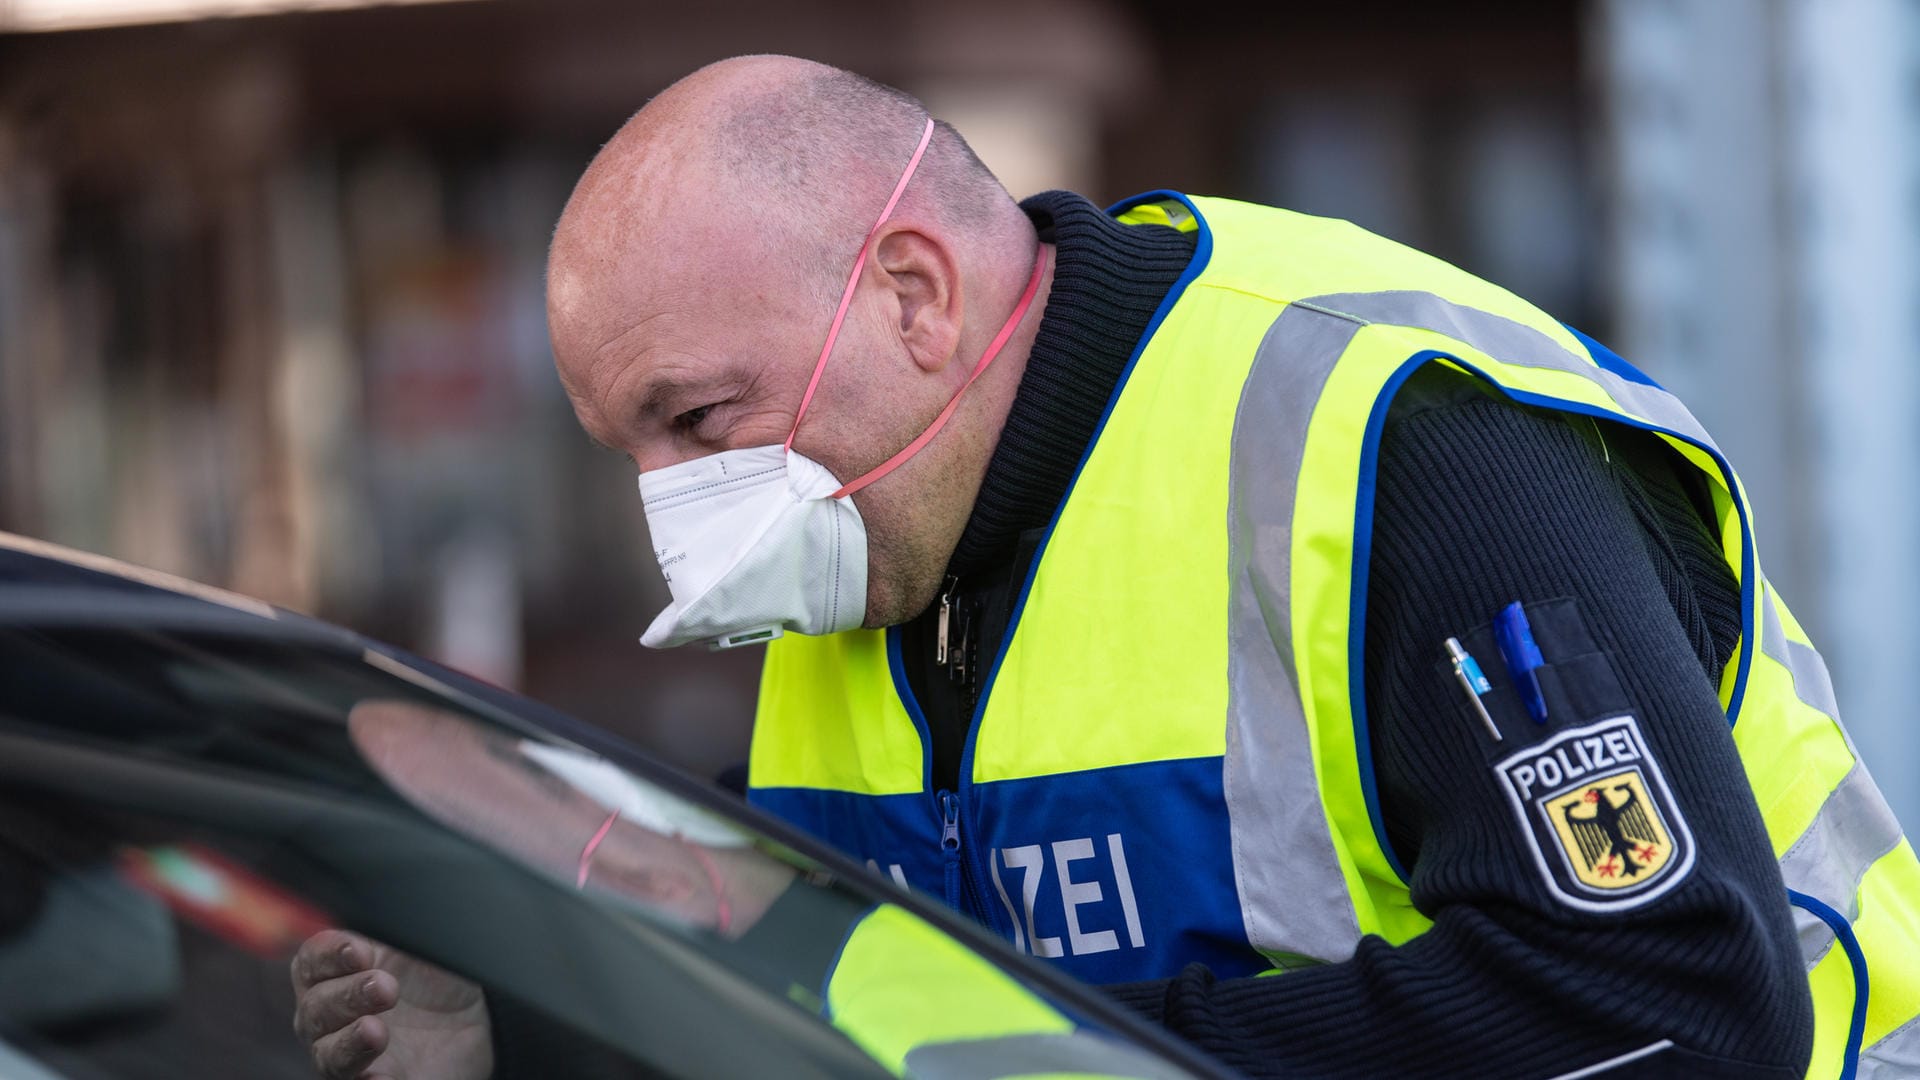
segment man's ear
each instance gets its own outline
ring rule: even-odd
[[[931,372],[943,369],[957,352],[962,322],[961,285],[958,265],[946,244],[906,223],[885,228],[875,242],[872,263],[878,280],[896,306],[898,330],[919,368]]]

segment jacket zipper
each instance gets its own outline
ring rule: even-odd
[[[955,792],[943,789],[937,793],[937,801],[941,811],[941,844],[944,860],[944,885],[949,905],[987,926],[997,930],[978,885],[974,862],[964,848],[960,823],[961,799]]]
[[[960,792],[944,787],[935,792],[941,825],[940,841],[943,858],[943,883],[949,905],[986,925],[993,926],[976,877],[973,860],[966,849],[961,829],[962,799]],[[960,683],[964,715],[968,717],[968,751],[963,751],[963,758],[970,758],[971,728],[978,718],[978,703],[972,689],[972,679],[977,676],[968,663],[968,651],[974,647],[971,616],[955,641],[955,602],[959,599],[959,578],[950,575],[944,582],[936,618],[935,663]],[[963,791],[967,785],[963,775],[955,778],[955,786]]]
[[[944,863],[944,887],[947,901],[954,909],[965,911],[962,898],[964,873],[961,846],[959,819],[959,800],[953,792],[943,789],[936,796],[941,815],[942,827],[940,842]]]
[[[951,787],[933,787],[945,778],[934,778],[930,766],[925,778],[932,797],[930,807],[938,823],[944,897],[950,906],[999,934],[1010,932],[996,921],[980,884],[986,873],[983,864],[967,849],[961,823],[973,748],[973,728],[979,720],[980,708],[971,684],[979,675],[974,669],[983,660],[966,656],[974,644],[964,626],[956,626],[956,602],[966,602],[959,594],[958,579],[949,576],[941,593],[936,619],[935,659],[950,671],[959,666],[969,681],[963,686],[964,710],[968,723],[960,770]],[[914,715],[922,744],[930,746],[932,734],[914,701],[911,687],[896,669],[895,689]],[[889,648],[897,649],[902,645],[899,628],[889,628]]]

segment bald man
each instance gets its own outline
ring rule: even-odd
[[[549,319],[559,375],[589,436],[632,458],[671,601],[643,638],[650,645],[770,643],[749,771],[749,797],[912,889],[932,894],[1254,1076],[1593,1074],[1800,1077],[1817,1048],[1808,973],[1855,940],[1846,916],[1795,921],[1787,885],[1808,910],[1855,911],[1867,864],[1907,868],[1911,852],[1867,835],[1815,868],[1774,853],[1861,827],[1823,811],[1840,796],[1885,810],[1817,692],[1818,657],[1760,579],[1733,475],[1686,409],[1620,358],[1493,285],[1342,223],[1162,191],[1104,211],[1064,191],[1014,202],[954,132],[902,93],[804,60],[752,56],[702,68],[649,103],[593,160],[562,216],[549,257]],[[1840,1068],[1858,998],[1838,981],[1818,999],[1818,1071]],[[380,1050],[360,1039],[342,1069]]]

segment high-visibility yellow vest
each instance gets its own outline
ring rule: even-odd
[[[1169,224],[1197,235],[1194,261],[1155,315],[1039,552],[981,696],[955,791],[929,791],[928,738],[900,666],[898,630],[783,638],[769,647],[750,764],[750,797],[913,888],[941,894],[1022,948],[1095,982],[1163,977],[1196,960],[1227,976],[1347,958],[1366,933],[1400,944],[1428,928],[1384,835],[1373,785],[1360,664],[1375,452],[1389,399],[1414,368],[1436,362],[1472,375],[1515,402],[1652,431],[1707,477],[1725,558],[1742,587],[1743,635],[1718,691],[1793,901],[1817,1013],[1812,1076],[1835,1076],[1856,1052],[1863,1070],[1920,1057],[1920,865],[1841,727],[1824,663],[1758,568],[1746,497],[1732,469],[1685,406],[1623,360],[1497,286],[1348,224],[1252,205],[1159,192],[1115,209],[1121,222]],[[1625,734],[1595,729],[1594,754],[1632,750]]]
[[[972,950],[901,908],[881,904],[853,925],[828,977],[823,1015],[882,1067],[896,1077],[1072,1077],[1087,1080],[1167,1080],[1188,1075],[1185,1071],[1122,1040],[1081,1024]]]

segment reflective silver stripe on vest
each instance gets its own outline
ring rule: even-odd
[[[1223,785],[1229,815],[1234,873],[1248,941],[1267,955],[1290,954],[1331,962],[1347,959],[1359,940],[1358,922],[1319,797],[1309,734],[1292,659],[1290,616],[1291,522],[1309,419],[1325,381],[1361,324],[1295,305],[1284,309],[1263,338],[1238,404],[1232,440],[1229,511],[1229,695]]]
[[[1300,303],[1367,322],[1424,329],[1452,337],[1505,364],[1570,372],[1596,383],[1629,412],[1711,448],[1716,446],[1698,421],[1676,397],[1656,387],[1628,380],[1597,366],[1590,358],[1573,352],[1541,331],[1503,316],[1454,303],[1435,294],[1417,291],[1387,291],[1371,293],[1329,294]]]
[[[1766,598],[1762,605],[1761,651],[1790,672],[1796,696],[1800,701],[1838,723],[1839,712],[1828,669],[1815,649],[1787,639],[1768,581]]]
[[[1534,328],[1424,291],[1383,291],[1319,296],[1296,305],[1355,323],[1378,323],[1429,330],[1459,340],[1505,364],[1571,372],[1596,383],[1629,412],[1708,447],[1715,446],[1703,428],[1679,400],[1661,389],[1621,378]],[[1901,829],[1855,751],[1855,765],[1826,800],[1812,822],[1780,861],[1788,887],[1812,895],[1854,920],[1859,913],[1858,886],[1869,868],[1901,842]],[[1762,604],[1761,651],[1789,671],[1797,698],[1830,718],[1845,738],[1827,668],[1815,649],[1788,640],[1770,593]],[[1833,944],[1833,932],[1818,918],[1795,907],[1794,914],[1806,963],[1815,964]]]
[[[1903,834],[1899,823],[1857,755],[1854,764],[1823,803],[1813,820],[1779,861],[1786,887],[1815,897],[1853,921],[1859,914],[1858,888],[1869,867],[1900,844]],[[1761,652],[1789,671],[1799,701],[1827,716],[1844,733],[1827,668],[1815,649],[1788,640],[1769,584],[1762,605]],[[1836,938],[1824,920],[1795,906],[1793,914],[1803,956],[1809,969],[1818,963],[1832,947]]]
[[[1907,1022],[1861,1052],[1856,1075],[1860,1080],[1890,1080],[1920,1076],[1920,1017]]]
[[[917,1080],[977,1080],[1045,1074],[1091,1075],[1142,1080],[1177,1080],[1191,1074],[1131,1046],[1089,1034],[1024,1035],[932,1044],[914,1048],[904,1059],[905,1074]]]
[[[1900,844],[1902,829],[1862,763],[1858,759],[1822,805],[1815,818],[1779,861],[1786,887],[1818,898],[1853,922],[1859,915],[1858,888],[1868,868]],[[1796,906],[1794,916],[1804,958],[1810,968],[1831,948],[1835,937],[1826,922]]]

